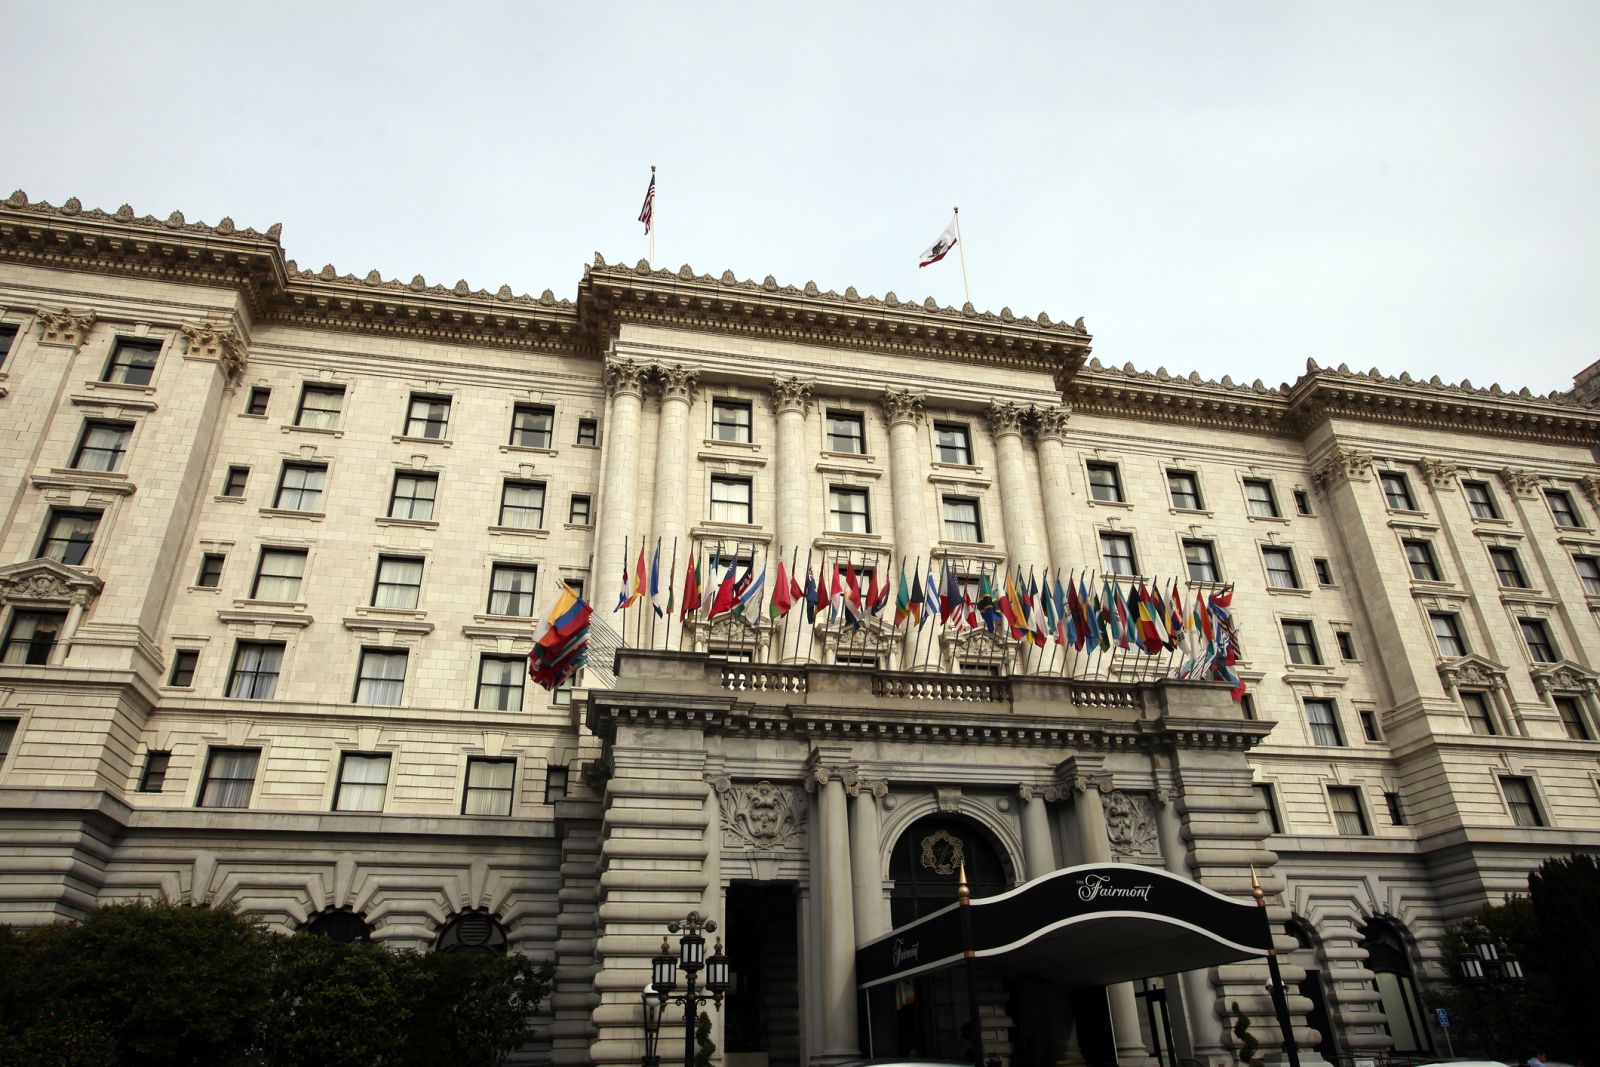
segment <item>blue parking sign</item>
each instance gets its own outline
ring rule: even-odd
[[[1450,1026],[1449,1016],[1447,1010],[1443,1008],[1437,1008],[1436,1011],[1440,1027],[1447,1030]]]

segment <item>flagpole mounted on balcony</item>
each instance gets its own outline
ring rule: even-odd
[[[956,243],[962,267],[964,290],[967,304],[971,304],[972,300],[968,278],[964,240],[961,234],[959,220],[959,205],[954,207],[956,235],[957,239]]]

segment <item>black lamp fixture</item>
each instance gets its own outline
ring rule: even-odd
[[[651,959],[651,981],[642,994],[642,1007],[645,1030],[645,1052],[641,1067],[660,1067],[658,1044],[661,1017],[667,1003],[683,1004],[685,1028],[685,1067],[693,1066],[696,1019],[700,1007],[708,1002],[719,1008],[730,985],[730,966],[719,937],[710,958],[705,955],[706,934],[717,931],[717,923],[692,910],[685,918],[668,924],[668,934],[679,934],[679,952],[673,955],[668,939],[663,938],[660,953]],[[682,992],[675,992],[681,970],[684,983]],[[704,971],[704,982],[697,982],[700,971]]]
[[[1462,939],[1457,964],[1460,977],[1469,985],[1485,988],[1495,993],[1508,993],[1526,979],[1523,965],[1516,955],[1507,951],[1503,942],[1479,922],[1469,921],[1461,930]],[[1499,995],[1494,998],[1499,1002],[1504,1026],[1510,1032],[1512,1051],[1520,1058],[1520,1041],[1517,1031],[1516,1013],[1508,995]]]

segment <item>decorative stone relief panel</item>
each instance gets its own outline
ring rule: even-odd
[[[1114,790],[1101,796],[1108,838],[1112,852],[1120,856],[1159,856],[1154,805],[1149,795],[1132,794],[1119,790]]]
[[[781,786],[765,780],[751,784],[736,784],[724,779],[714,783],[718,793],[724,848],[763,852],[801,850],[805,844],[807,805],[799,787]]]

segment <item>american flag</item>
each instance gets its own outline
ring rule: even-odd
[[[654,200],[655,199],[656,183],[655,174],[652,175],[638,220],[645,225],[645,234],[649,234],[651,230]]]

